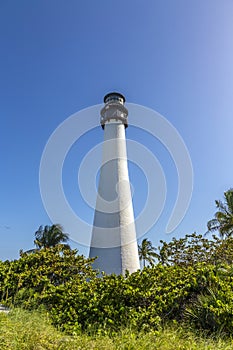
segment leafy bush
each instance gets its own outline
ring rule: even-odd
[[[114,334],[123,328],[128,327],[136,332],[141,331],[157,332],[163,324],[171,321],[182,322],[210,332],[223,331],[230,335],[233,330],[233,271],[231,263],[232,249],[232,242],[230,238],[221,242],[216,240],[207,243],[203,237],[191,236],[182,241],[173,241],[163,248],[167,259],[151,268],[147,267],[130,275],[105,275],[97,278],[97,272],[93,270],[91,266],[93,259],[86,259],[75,251],[59,246],[47,249],[42,249],[32,254],[22,253],[20,259],[10,262],[0,262],[0,290],[1,302],[14,306],[19,306],[29,309],[35,309],[42,304],[49,312],[54,324],[70,334],[79,334],[80,332]],[[193,262],[189,256],[196,257]]]
[[[214,235],[213,234],[212,239],[208,239],[200,235],[194,234],[188,234],[183,238],[178,238],[180,239],[173,238],[171,242],[159,241],[162,245],[158,247],[158,251],[157,258],[160,263],[164,265],[193,265],[197,263],[204,262],[211,264],[218,265],[223,263],[226,264],[233,264],[233,238],[229,237],[225,239],[221,239]]]
[[[21,303],[27,303],[30,307],[30,300],[34,299],[34,303],[38,298],[38,306],[40,303],[40,296],[46,291],[55,286],[61,285],[75,277],[76,281],[80,282],[96,275],[91,266],[94,259],[87,259],[82,256],[78,255],[76,250],[66,249],[64,246],[60,245],[53,248],[46,249],[42,249],[31,254],[25,253],[21,253],[20,259],[9,262],[2,263],[0,266],[0,293],[2,301],[9,304],[19,305]]]
[[[116,332],[123,327],[130,326],[138,331],[143,330],[158,330],[162,321],[177,320],[181,321],[186,307],[195,296],[206,290],[211,286],[214,281],[215,276],[213,271],[214,267],[208,267],[201,265],[195,267],[195,269],[191,266],[186,267],[157,265],[152,268],[146,268],[141,272],[139,271],[126,277],[113,275],[94,278],[88,281],[84,281],[80,284],[76,283],[75,279],[57,287],[52,288],[41,296],[41,301],[50,310],[55,323],[70,333],[82,330],[93,332],[94,331]]]
[[[203,292],[196,296],[195,300],[191,300],[190,306],[187,307],[185,311],[185,318],[198,328],[206,330],[210,332],[219,332],[227,334],[232,334],[233,328],[233,272],[232,267],[227,267],[224,269],[220,269],[215,276],[215,280],[210,288],[208,288]]]

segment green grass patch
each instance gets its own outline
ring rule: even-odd
[[[132,332],[128,329],[123,330],[111,337],[107,335],[95,335],[91,336],[84,333],[76,336],[68,336],[61,332],[51,325],[49,318],[46,312],[33,311],[31,312],[19,309],[15,309],[8,314],[0,313],[0,349],[3,350],[56,350],[90,350],[94,349],[107,350],[152,350],[156,349],[167,350],[187,350],[191,349],[198,350],[229,350],[233,348],[233,340],[229,338],[224,339],[223,337],[217,336],[213,338],[205,336],[175,325],[166,327],[153,333],[138,333]]]

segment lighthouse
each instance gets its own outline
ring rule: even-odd
[[[104,132],[104,140],[102,148],[102,163],[100,169],[98,189],[90,249],[90,258],[97,257],[93,264],[94,268],[107,274],[115,273],[124,275],[127,269],[130,273],[137,271],[140,267],[139,262],[138,250],[131,191],[128,170],[125,130],[128,126],[128,111],[125,105],[125,99],[123,95],[116,92],[108,93],[104,98],[104,106],[101,111],[100,123]]]

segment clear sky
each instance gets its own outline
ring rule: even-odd
[[[232,160],[233,138],[233,0],[117,0],[84,1],[78,0],[34,0],[8,1],[0,0],[0,111],[1,122],[0,135],[1,162],[0,243],[0,260],[17,258],[20,249],[26,250],[33,248],[34,233],[40,225],[51,224],[40,197],[39,180],[39,168],[42,152],[49,137],[59,124],[72,114],[84,108],[101,103],[105,94],[115,90],[124,94],[128,102],[144,105],[157,111],[173,124],[184,140],[191,156],[194,172],[194,186],[192,199],[187,214],[177,229],[171,235],[163,235],[177,195],[177,175],[174,164],[169,154],[158,140],[153,140],[144,133],[132,127],[127,129],[127,136],[149,147],[159,160],[166,176],[168,192],[164,210],[158,222],[146,235],[157,246],[159,239],[170,239],[194,232],[205,233],[207,221],[213,217],[215,210],[214,200],[222,198],[223,192],[233,186],[233,164]],[[93,211],[88,212],[78,197],[77,182],[77,170],[81,156],[102,139],[103,133],[100,128],[73,146],[64,165],[64,189],[68,199],[75,210],[92,221]],[[145,180],[139,170],[132,165],[130,171],[135,191],[134,204],[136,214],[141,210],[145,190],[137,192],[138,184]],[[81,253],[88,254],[88,248],[79,247]]]

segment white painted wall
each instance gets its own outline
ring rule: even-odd
[[[90,252],[90,257],[98,256],[93,267],[108,274],[113,273],[124,274],[127,269],[130,273],[134,272],[140,268],[139,261],[133,210],[130,186],[128,172],[127,157],[125,137],[125,127],[123,123],[112,119],[105,123],[104,134],[103,155],[96,206]]]

